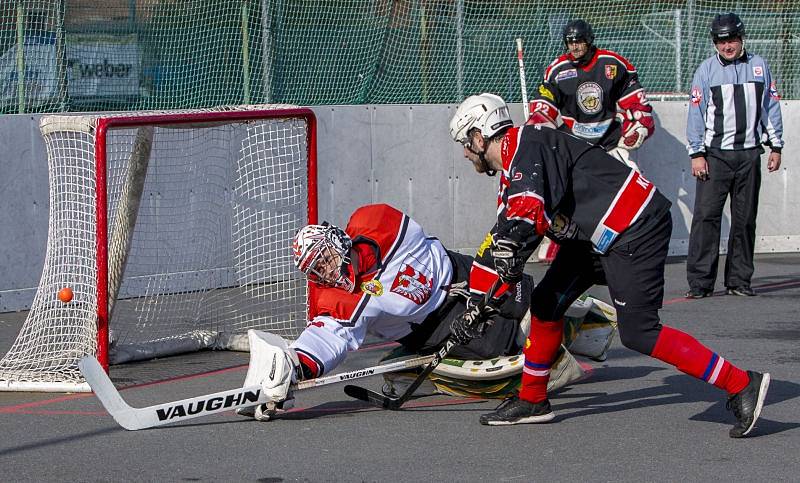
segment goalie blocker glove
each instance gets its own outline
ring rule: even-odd
[[[251,329],[247,332],[250,345],[250,362],[243,386],[261,385],[263,393],[272,404],[270,406],[286,409],[290,408],[293,401],[290,386],[303,378],[302,367],[295,351],[288,347],[288,343],[280,336],[258,330]],[[237,411],[245,416],[248,411]]]

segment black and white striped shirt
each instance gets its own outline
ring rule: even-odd
[[[766,142],[776,151],[783,146],[781,113],[778,92],[766,62],[759,56],[748,53],[738,60],[728,62],[716,55],[707,59],[698,67],[693,80],[687,124],[688,151],[690,156],[704,153],[706,147],[728,150],[752,149]]]

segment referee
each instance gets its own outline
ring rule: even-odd
[[[704,61],[695,72],[692,84],[687,124],[688,153],[691,159],[692,175],[696,177],[696,194],[687,259],[688,298],[702,298],[712,295],[718,267],[721,218],[727,195],[731,196],[731,223],[724,274],[724,281],[728,295],[755,296],[751,283],[758,199],[761,180],[760,157],[763,152],[762,142],[771,149],[767,165],[769,172],[777,171],[781,165],[782,122],[778,91],[766,61],[761,57],[744,50],[745,27],[740,18],[734,12],[715,16],[710,31],[717,53]]]

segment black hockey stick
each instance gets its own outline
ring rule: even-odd
[[[417,377],[400,397],[392,398],[360,386],[348,385],[344,386],[344,392],[349,396],[389,410],[399,410],[404,403],[409,400],[415,391],[441,362],[458,342],[457,342],[452,335],[445,340],[435,352],[433,359]],[[496,298],[508,289],[509,285],[504,283],[496,290],[499,283],[499,278],[486,293],[485,297],[480,303],[481,312],[488,305],[490,298]]]

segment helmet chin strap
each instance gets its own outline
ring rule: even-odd
[[[473,154],[477,155],[481,163],[481,167],[484,173],[491,177],[495,176],[497,171],[493,169],[488,161],[485,157],[486,149],[480,152],[473,150],[471,146],[468,148]],[[484,138],[485,144],[490,141]]]
[[[478,154],[479,158],[481,161],[482,167],[487,175],[491,177],[495,176],[497,171],[493,169],[491,169],[491,167],[485,157],[485,151],[483,152]]]

